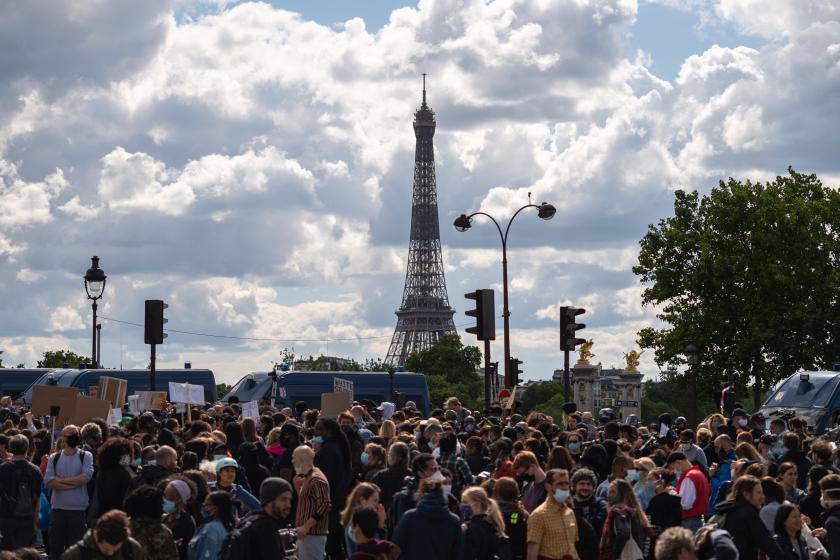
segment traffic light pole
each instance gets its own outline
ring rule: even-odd
[[[490,358],[490,339],[484,341],[484,389],[485,413],[489,413],[491,400],[491,391],[492,375]]]
[[[155,384],[156,362],[156,344],[151,344],[150,355],[150,374],[149,381],[150,379],[150,384],[149,391],[155,391]]]
[[[564,398],[565,402],[570,402],[570,367],[569,350],[565,348],[564,353],[564,373],[563,377],[564,389]]]

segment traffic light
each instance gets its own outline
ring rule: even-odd
[[[509,362],[509,371],[510,379],[506,379],[505,387],[516,387],[519,383],[519,377],[522,371],[520,367],[523,361],[513,357],[510,357]]]
[[[576,331],[585,328],[585,324],[576,322],[576,316],[585,313],[585,309],[566,306],[560,307],[560,351],[574,351],[577,345],[584,343],[585,339],[576,338]]]
[[[495,316],[494,293],[493,289],[478,289],[474,292],[468,293],[463,296],[468,299],[475,300],[475,308],[464,313],[468,316],[476,318],[476,326],[467,328],[465,332],[476,335],[478,340],[495,340]]]
[[[145,300],[145,307],[144,343],[148,344],[162,344],[167,335],[164,331],[164,324],[168,322],[164,315],[164,310],[169,306],[161,300]]]

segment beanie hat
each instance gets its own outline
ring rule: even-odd
[[[264,480],[261,485],[259,491],[259,499],[262,506],[272,501],[282,494],[287,492],[292,493],[292,486],[284,479],[277,477],[269,477]]]

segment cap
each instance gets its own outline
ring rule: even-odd
[[[417,408],[417,406],[415,402],[413,401],[406,401],[405,406],[404,408],[408,409],[412,409],[416,410]]]
[[[733,410],[732,417],[740,416],[747,417],[748,417],[748,415],[744,409],[738,408]]]
[[[382,411],[384,419],[389,419],[393,414],[395,409],[395,405],[391,402],[383,401],[377,408],[377,410]]]
[[[591,412],[589,411],[584,411],[581,415],[581,419],[584,420],[593,420],[593,416]]]
[[[670,465],[679,460],[688,460],[685,454],[681,452],[672,452],[667,458],[666,462],[666,466]]]
[[[262,506],[272,501],[279,496],[287,492],[292,493],[292,486],[284,479],[277,477],[271,477],[264,479],[259,490],[259,499]]]
[[[222,469],[231,467],[234,468],[238,468],[238,464],[236,460],[231,458],[225,458],[216,462],[216,473],[218,474]]]

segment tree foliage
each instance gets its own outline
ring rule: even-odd
[[[481,361],[481,352],[476,346],[464,346],[459,335],[454,334],[442,335],[430,348],[413,353],[407,358],[405,366],[408,371],[421,372],[426,375],[429,388],[432,407],[439,406],[450,396],[457,396],[467,408],[479,408],[484,383],[477,372]]]
[[[44,352],[42,359],[37,362],[37,368],[62,368],[66,363],[69,368],[76,368],[80,364],[87,364],[91,363],[90,358],[78,355],[69,350],[49,350]]]
[[[232,389],[231,385],[223,383],[218,383],[220,384],[216,384],[216,388],[217,398],[220,399]]]
[[[803,175],[789,168],[788,175],[764,184],[729,179],[701,198],[697,192],[675,191],[674,215],[650,226],[640,245],[639,264],[633,269],[645,286],[642,303],[659,307],[658,317],[668,324],[664,329],[648,328],[639,331],[638,344],[654,350],[658,365],[685,363],[680,354],[688,343],[694,343],[701,349],[698,373],[700,388],[706,398],[725,384],[727,366],[734,366],[741,393],[752,379],[758,396],[773,384],[801,368],[827,368],[840,357],[840,192],[824,187],[815,175]]]
[[[541,412],[545,412],[542,406],[559,393],[562,399],[563,388],[563,384],[555,381],[544,381],[530,384],[521,395],[520,413],[526,414],[537,408]]]

